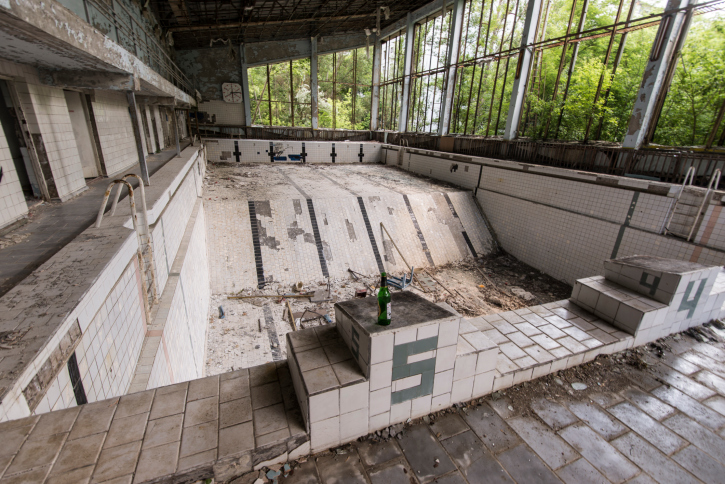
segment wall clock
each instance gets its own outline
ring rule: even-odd
[[[223,83],[222,88],[223,100],[228,103],[242,103],[242,93],[241,86],[236,83]]]

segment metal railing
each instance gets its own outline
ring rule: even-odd
[[[506,141],[498,138],[468,137],[440,137],[432,135],[387,132],[387,140],[384,132],[373,132],[373,140],[399,145],[406,141],[411,148],[436,150],[467,155],[514,161],[621,176],[646,177],[664,182],[681,184],[690,167],[694,167],[695,171],[693,185],[707,187],[710,180],[716,171],[725,169],[725,153],[710,153],[681,148],[632,150],[613,145],[554,142],[542,142],[522,139],[513,141]],[[445,146],[441,144],[453,144]]]
[[[133,54],[175,86],[188,94],[193,95],[193,86],[189,79],[173,61],[164,48],[156,39],[125,5],[117,0],[83,0],[83,11],[70,8],[78,15],[91,25]]]

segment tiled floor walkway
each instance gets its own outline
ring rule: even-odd
[[[535,399],[526,405],[509,400],[505,394],[494,400],[488,397],[476,405],[453,412],[428,423],[423,422],[407,427],[399,438],[373,443],[369,440],[344,447],[343,453],[323,454],[309,459],[286,478],[280,476],[279,483],[296,484],[306,483],[439,484],[520,483],[654,483],[725,483],[725,345],[700,343],[683,334],[679,339],[667,338],[671,349],[661,358],[645,358],[652,365],[642,372],[622,363],[622,373],[627,383],[621,391],[595,393],[577,392],[560,399]],[[527,385],[555,384],[552,375]]]
[[[43,210],[36,219],[17,229],[14,233],[21,234],[29,233],[28,237],[19,243],[1,250],[0,255],[3,262],[0,266],[0,297],[6,293],[92,224],[95,219],[104,193],[110,182],[109,178],[98,178],[88,182],[88,189],[76,198],[64,203],[54,203]],[[150,177],[175,156],[177,150],[173,147],[148,157],[147,162]],[[140,173],[138,166],[121,173]],[[135,188],[139,182],[132,178],[131,183]],[[180,148],[184,149],[186,143],[182,143]],[[124,189],[124,199],[127,194]]]

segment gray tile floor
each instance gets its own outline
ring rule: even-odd
[[[429,422],[417,421],[406,427],[400,437],[378,442],[367,440],[343,447],[341,453],[326,453],[311,457],[286,477],[280,475],[279,482],[288,484],[313,483],[427,484],[540,483],[687,483],[692,482],[725,483],[725,345],[700,343],[683,334],[679,339],[668,338],[669,351],[661,358],[645,355],[649,368],[641,371],[622,363],[621,370],[626,383],[616,391],[591,393],[562,391],[565,397],[554,399],[534,399],[526,405],[508,398],[516,392],[511,390],[497,399],[485,398],[464,409],[454,410]],[[555,384],[551,375],[527,385]]]
[[[0,251],[1,262],[0,267],[0,298],[87,228],[94,222],[105,191],[110,181],[106,178],[97,178],[88,182],[88,189],[77,197],[64,203],[52,203],[40,210],[39,215],[18,229],[13,233],[22,234],[31,234],[21,242]],[[150,176],[151,176],[175,156],[175,146],[148,157],[147,162]],[[138,167],[123,172],[140,174]],[[135,188],[139,182],[132,178],[131,183]],[[180,145],[183,151],[188,141]],[[122,196],[126,197],[126,189]]]

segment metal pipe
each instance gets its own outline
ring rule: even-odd
[[[148,215],[145,194],[145,189],[141,177],[135,174],[127,174],[120,180],[125,181],[130,177],[136,178],[139,182],[139,188],[141,200],[141,207],[143,215],[144,225],[144,232],[147,239],[146,244],[149,249],[149,263],[151,274],[151,279],[154,303],[158,302],[158,297],[156,285],[156,281],[155,268],[153,254],[153,245],[148,220]],[[122,190],[122,186],[119,186],[115,193],[115,195],[109,215],[114,216],[120,196]],[[128,196],[134,196],[131,192]]]
[[[577,4],[577,0],[573,0],[566,32],[567,39],[565,39],[563,46],[556,78],[552,95],[552,110],[558,93],[558,89],[563,68],[565,61],[568,44],[568,40]],[[547,117],[546,126],[543,139],[547,139],[551,120],[551,109]]]
[[[723,118],[725,115],[725,96],[724,98],[714,124],[708,137],[706,144],[706,149],[711,149],[716,135]],[[725,137],[725,130],[723,135]]]
[[[130,183],[124,180],[114,180],[109,185],[106,191],[96,219],[95,227],[100,229],[106,205],[113,187],[117,184],[122,184],[126,186],[129,192],[129,200],[131,208],[131,216],[133,228],[138,240],[137,255],[139,259],[139,267],[142,274],[143,282],[148,280],[146,272],[145,265],[141,249],[143,241],[139,232],[135,204],[133,188]],[[142,291],[144,302],[144,307],[147,319],[148,320],[150,313],[150,309],[146,289]]]
[[[711,178],[701,204],[699,208],[692,226],[688,234],[687,241],[689,242],[692,237],[697,222],[702,214],[703,209],[713,188],[713,185],[716,190],[720,182],[721,174],[721,169],[716,169],[711,177]]]

